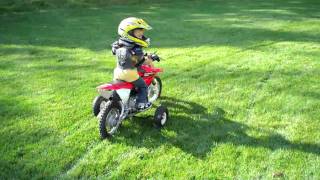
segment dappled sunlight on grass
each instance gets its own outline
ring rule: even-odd
[[[319,122],[320,96],[319,89],[320,65],[319,60],[320,38],[319,3],[312,1],[250,2],[226,1],[158,2],[151,2],[141,5],[128,5],[117,4],[110,6],[91,6],[87,8],[59,8],[17,12],[5,12],[0,15],[0,111],[0,144],[0,177],[11,178],[114,178],[201,179],[205,178],[270,179],[279,173],[283,178],[296,179],[318,178],[320,146]],[[163,84],[162,98],[156,105],[162,104],[168,106],[171,117],[166,128],[159,130],[152,126],[154,110],[146,112],[125,122],[112,140],[100,141],[96,120],[91,113],[91,102],[96,94],[96,86],[111,81],[115,60],[110,51],[110,44],[117,38],[116,29],[120,20],[128,16],[138,16],[146,19],[154,29],[146,34],[153,39],[147,52],[157,52],[163,60],[155,65],[164,68],[164,73],[160,74]]]

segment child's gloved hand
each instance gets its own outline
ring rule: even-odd
[[[150,54],[149,56],[153,61],[157,61],[160,62],[160,57],[156,54]]]

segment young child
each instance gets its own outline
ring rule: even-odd
[[[145,37],[144,34],[145,30],[151,30],[152,28],[142,19],[137,18],[133,17],[129,17],[121,21],[118,28],[118,33],[120,38],[112,44],[112,54],[116,55],[117,61],[117,66],[114,70],[114,80],[121,80],[133,83],[138,90],[137,99],[137,110],[143,110],[150,107],[152,103],[148,102],[147,91],[147,86],[144,80],[140,76],[139,78],[137,67],[138,69],[140,65],[145,64],[153,66],[152,59],[155,56],[146,56],[141,48],[148,47],[150,43],[150,39]]]

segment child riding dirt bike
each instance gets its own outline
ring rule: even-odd
[[[152,61],[159,60],[159,57],[155,54],[148,55],[143,52],[142,48],[150,46],[150,39],[145,37],[144,34],[145,30],[152,30],[151,26],[146,23],[143,19],[133,17],[129,17],[121,21],[118,28],[118,33],[120,38],[112,44],[112,53],[116,56],[117,60],[117,66],[114,70],[114,81],[120,80],[121,81],[132,82],[137,89],[138,94],[137,95],[136,108],[140,111],[144,110],[150,107],[151,103],[149,102],[147,97],[148,93],[147,89],[148,87],[144,80],[138,75],[138,71],[140,66],[144,64],[154,67]]]
[[[143,112],[151,107],[152,103],[156,101],[160,96],[162,91],[162,83],[158,74],[164,71],[163,69],[154,67],[152,62],[156,61],[160,62],[160,58],[155,54],[144,54],[142,47],[149,47],[149,39],[144,36],[144,31],[152,28],[143,20],[133,17],[122,20],[117,31],[121,38],[112,44],[112,52],[117,58],[117,66],[114,70],[114,81],[109,83],[103,84],[97,87],[99,95],[94,98],[92,107],[93,113],[99,120],[99,132],[102,139],[109,138],[113,136],[124,120],[134,116],[139,113]],[[163,128],[169,117],[168,108],[162,104],[158,105],[153,104],[156,108],[154,115],[154,123],[157,128]]]

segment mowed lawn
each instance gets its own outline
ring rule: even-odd
[[[293,0],[256,1],[242,0],[217,1],[197,1],[151,2],[140,5],[119,3],[114,5],[76,8],[48,8],[41,10],[11,12],[5,11],[0,14],[0,179],[60,178],[163,179],[320,179],[320,2],[316,0],[311,1]],[[91,104],[97,93],[95,87],[103,83],[111,81],[115,60],[110,51],[110,45],[117,37],[116,31],[119,21],[128,16],[143,17],[154,29],[146,34],[152,39],[152,47],[146,51],[156,52],[164,59],[156,65],[166,70],[161,76],[163,83],[162,104],[168,105],[171,117],[165,129],[159,130],[152,126],[154,109],[125,122],[112,140],[100,140],[97,119],[92,115]]]

